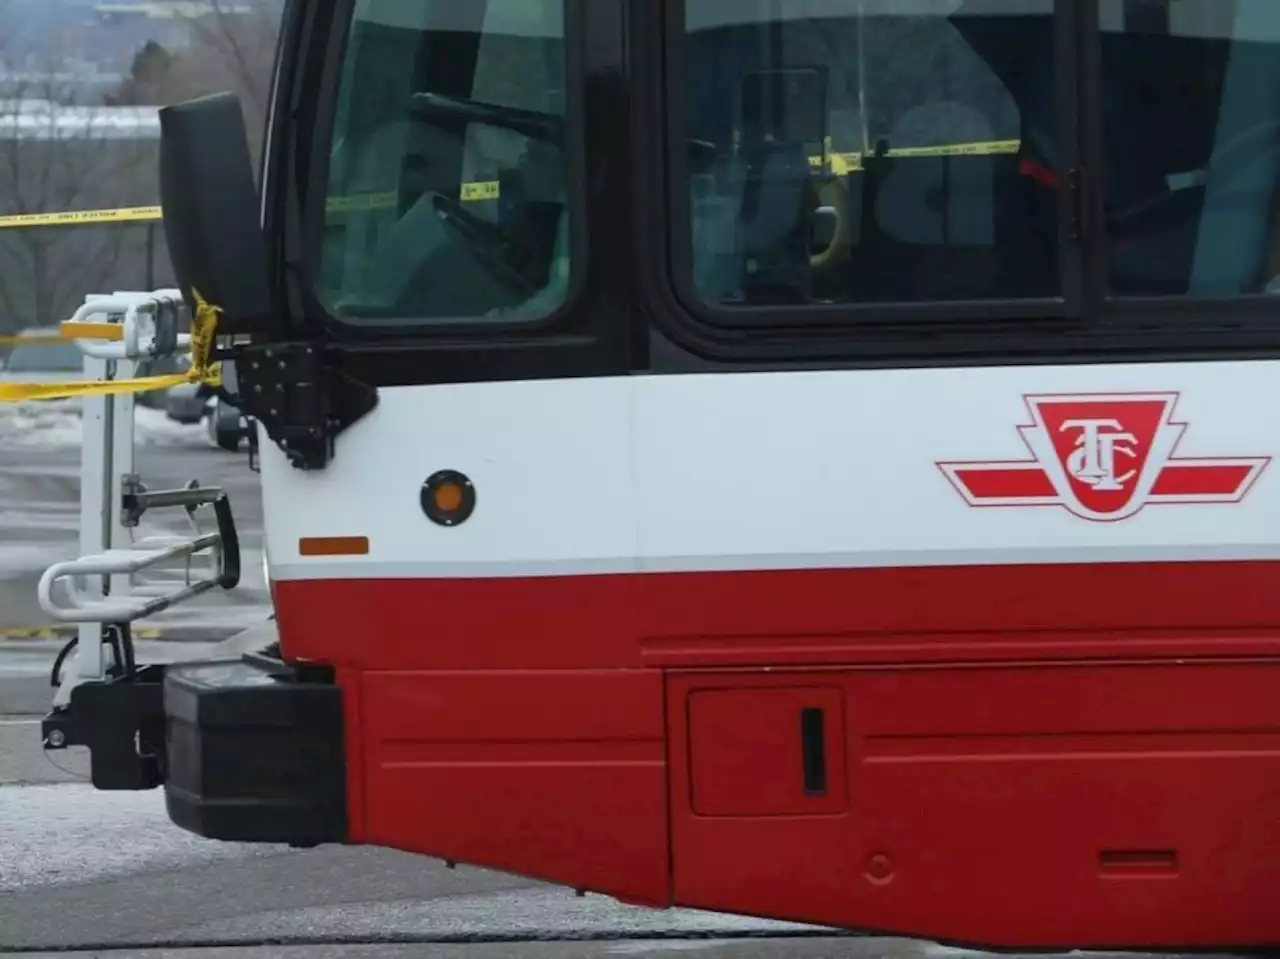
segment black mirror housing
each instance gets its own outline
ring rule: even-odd
[[[260,225],[259,203],[241,103],[234,94],[221,93],[162,108],[159,112],[161,131],[160,162],[160,191],[165,237],[177,284],[191,309],[195,309],[194,292],[222,311],[218,326],[218,335],[266,334],[275,320],[265,244]]]

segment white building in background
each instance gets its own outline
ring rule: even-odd
[[[160,135],[159,108],[154,106],[109,107],[105,106],[70,106],[43,99],[34,98],[0,99],[0,141],[25,140],[158,140]]]
[[[254,4],[236,2],[229,0],[156,0],[156,2],[105,2],[96,4],[94,8],[96,15],[105,20],[116,20],[132,17],[156,20],[169,20],[179,18],[193,18],[216,14],[238,14],[254,12]]]

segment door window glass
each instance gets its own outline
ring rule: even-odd
[[[688,273],[698,297],[712,306],[825,303],[847,304],[1050,297],[1061,293],[1058,176],[1060,167],[1053,0],[685,0],[685,39],[680,51],[687,122],[690,222]]]
[[[1280,3],[1267,0],[1101,0],[1102,136],[1105,155],[1104,198],[1108,241],[1107,260],[1109,289],[1112,296],[1228,296],[1280,291],[1280,45]]]
[[[317,271],[322,295],[336,316],[353,321],[418,323],[466,318],[541,318],[562,305],[569,289],[571,207],[566,166],[565,127],[566,82],[564,0],[356,0],[346,50],[329,158],[329,191]]]

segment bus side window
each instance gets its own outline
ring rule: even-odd
[[[1280,290],[1280,60],[1280,6],[1271,0],[1182,0],[1155,17],[1131,0],[1103,0],[1100,15],[1104,89],[1103,133],[1106,152],[1105,200],[1109,241],[1108,278],[1112,296],[1230,296]]]
[[[1019,75],[1019,59],[1052,58],[1053,0],[1014,0],[994,7],[951,0],[934,3],[869,3],[852,0],[800,0],[780,6],[740,0],[687,0],[684,66],[689,138],[711,145],[715,161],[700,160],[688,186],[692,206],[691,271],[695,291],[714,306],[784,302],[864,303],[1057,295],[1060,291],[1057,210],[1053,188],[1029,182],[1022,172],[1026,119],[1006,80]],[[742,88],[755,76],[769,73],[821,76],[824,88],[803,107],[779,106],[805,118],[780,123],[762,146]],[[791,147],[809,153],[805,206],[795,208],[796,164],[779,161]],[[1014,68],[993,69],[989,45],[973,40],[973,23],[994,33],[996,52]],[[837,220],[821,242],[813,239],[819,210]],[[770,211],[773,244],[762,249],[761,209]],[[1036,118],[1041,134],[1056,121],[1051,111]],[[807,227],[811,239],[807,250],[793,239]]]

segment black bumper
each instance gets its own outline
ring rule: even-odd
[[[347,829],[345,742],[341,692],[328,668],[295,666],[251,654],[240,659],[142,668],[128,676],[75,688],[68,708],[54,712],[43,722],[46,747],[89,746],[94,786],[106,790],[146,790],[163,784],[169,817],[185,830],[210,839],[309,846],[346,841]]]

